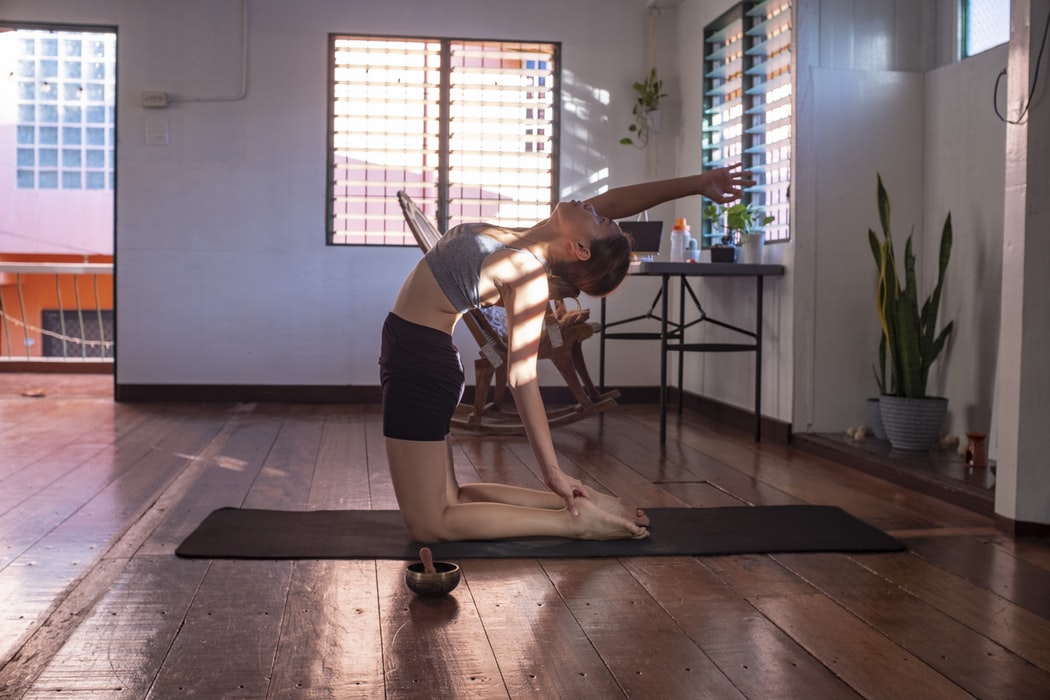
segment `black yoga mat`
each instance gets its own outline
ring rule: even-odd
[[[709,508],[646,508],[651,521],[649,539],[595,542],[546,537],[534,537],[495,541],[465,541],[430,545],[436,559],[475,558],[610,557],[834,551],[849,552],[897,551],[905,549],[900,541],[833,506],[744,506]],[[417,559],[420,545],[409,538],[397,510],[353,511],[286,511],[224,508],[212,512],[176,550],[177,556],[194,558],[287,559]]]

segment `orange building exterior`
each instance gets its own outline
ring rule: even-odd
[[[0,274],[0,308],[4,312],[0,322],[0,357],[6,360],[31,360],[44,358],[43,317],[46,310],[80,311],[93,323],[98,310],[112,312],[114,296],[112,273],[65,275],[5,272]],[[73,263],[113,264],[113,256],[84,256],[45,254],[0,254],[0,269],[4,263]],[[68,356],[74,358],[84,357],[80,343],[68,343]],[[99,349],[88,350],[88,357],[99,358]],[[113,357],[113,349],[111,345],[102,355]],[[104,341],[111,343],[115,340],[108,337]]]

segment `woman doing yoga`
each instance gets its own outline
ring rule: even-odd
[[[612,189],[588,200],[558,203],[549,218],[527,229],[510,229],[476,222],[453,227],[417,264],[404,283],[383,328],[381,358],[384,437],[393,486],[405,525],[413,538],[421,542],[496,539],[529,536],[556,536],[581,539],[645,538],[649,521],[642,511],[614,497],[594,491],[563,472],[559,466],[537,380],[537,359],[549,291],[548,276],[553,274],[591,296],[606,296],[624,280],[630,261],[630,241],[613,220],[632,216],[661,203],[692,195],[702,195],[719,204],[733,201],[754,181],[736,165],[689,176]],[[460,400],[464,384],[463,368],[451,333],[467,309],[502,303],[509,319],[507,381],[549,491],[492,483],[459,484],[454,474],[451,447],[447,439],[454,411]]]

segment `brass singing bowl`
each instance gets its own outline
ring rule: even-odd
[[[405,573],[405,581],[410,590],[421,596],[434,597],[446,595],[456,588],[460,581],[460,567],[452,562],[434,561],[433,566],[435,570],[433,573],[427,573],[423,562],[417,562],[408,566]]]

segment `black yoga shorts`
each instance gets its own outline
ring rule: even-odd
[[[443,441],[450,430],[451,418],[462,397],[465,384],[465,378],[460,355],[450,335],[436,329],[409,322],[391,313],[387,316],[383,328],[380,360],[383,403],[383,436],[397,439],[421,441]]]

